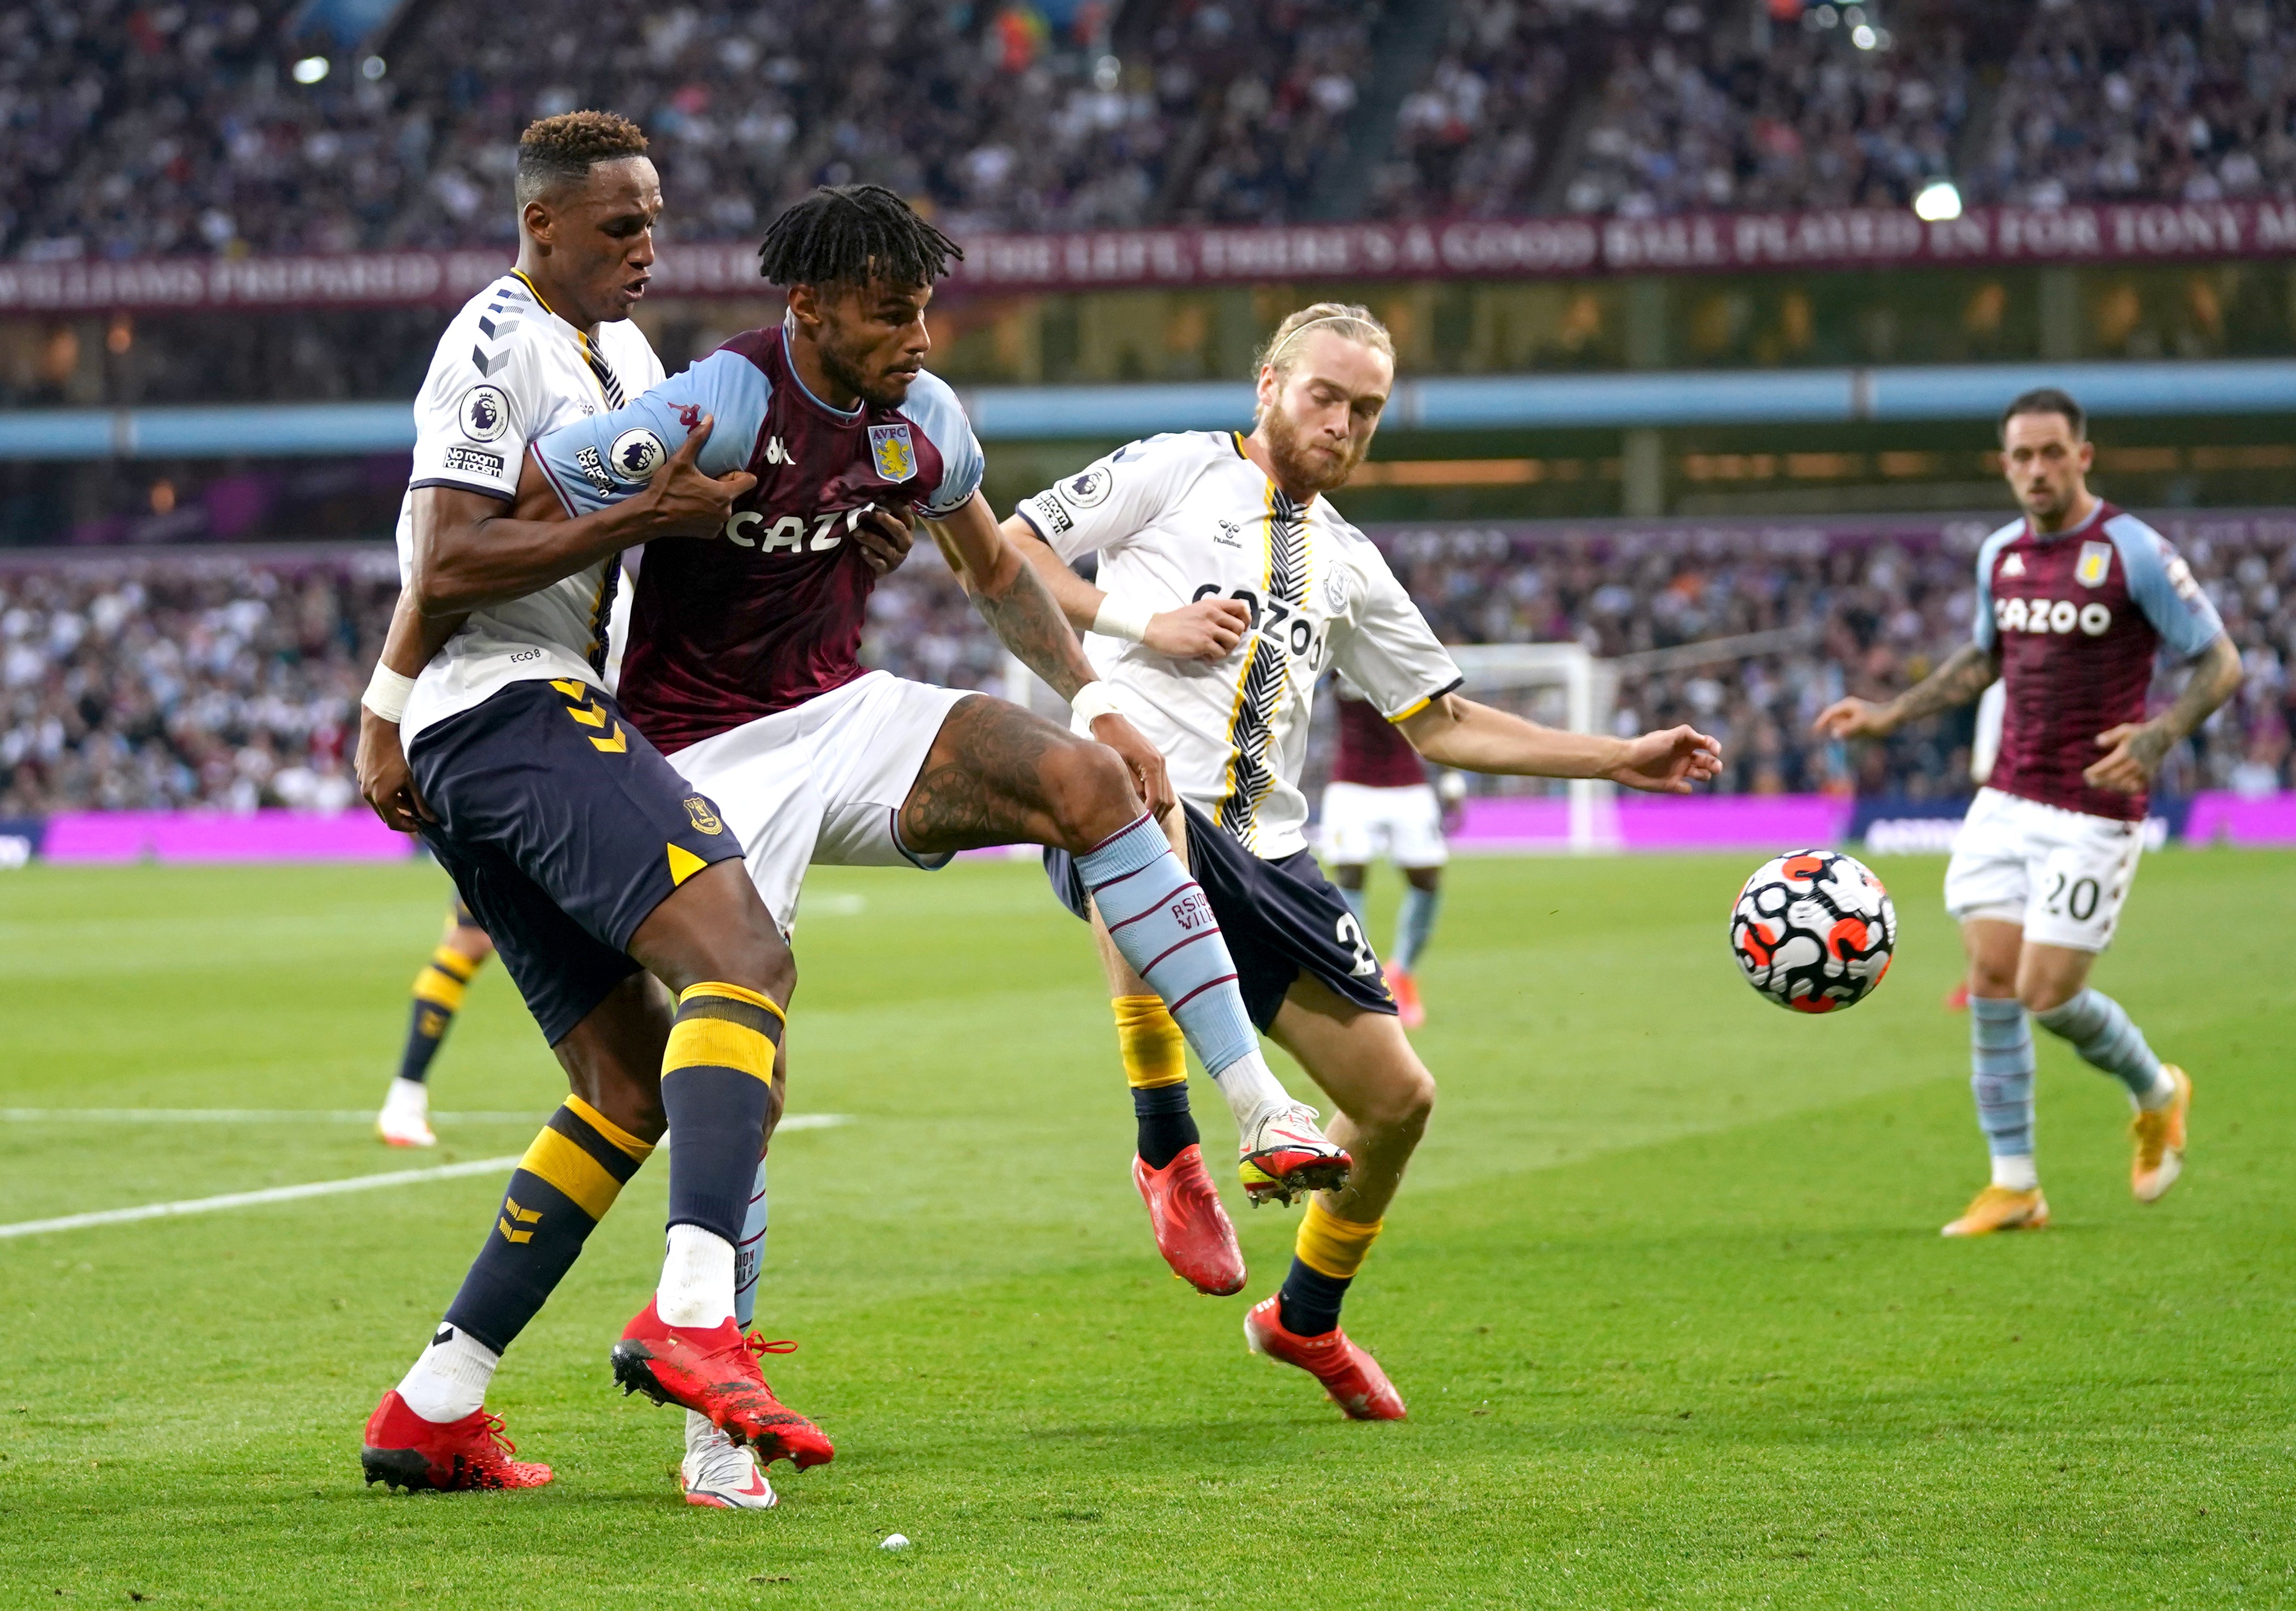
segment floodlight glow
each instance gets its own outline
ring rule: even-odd
[[[1878,38],[1874,29],[1861,22],[1852,29],[1851,37],[1853,45],[1860,50],[1870,51],[1875,47]]]
[[[313,55],[294,61],[291,71],[294,80],[300,85],[314,85],[324,79],[330,71],[330,63],[324,56]]]
[[[1923,188],[1914,199],[1913,209],[1917,217],[1925,222],[1942,222],[1959,218],[1963,210],[1963,202],[1957,189],[1949,180],[1935,180]]]
[[[378,55],[370,55],[364,59],[360,65],[362,77],[370,81],[381,80],[386,74],[387,65],[384,59]]]

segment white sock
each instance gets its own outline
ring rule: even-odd
[[[2157,1070],[2155,1084],[2142,1097],[2131,1093],[2132,1105],[2139,1111],[2154,1111],[2168,1107],[2173,1100],[2177,1092],[2176,1082],[2163,1066]]]
[[[438,1333],[403,1379],[398,1389],[403,1401],[421,1418],[438,1424],[460,1420],[480,1408],[501,1356],[442,1321]]]
[[[1219,1071],[1213,1079],[1230,1106],[1240,1134],[1248,1135],[1254,1122],[1271,1107],[1291,1107],[1294,1101],[1270,1070],[1262,1053],[1255,1049]]]
[[[658,1313],[666,1324],[681,1328],[708,1329],[730,1321],[734,1313],[736,1255],[734,1244],[720,1236],[693,1224],[677,1224],[668,1228],[666,1255],[656,1296]]]
[[[2030,1154],[1994,1156],[1991,1160],[1993,1185],[2012,1190],[2027,1191],[2038,1189],[2038,1173],[2034,1156]]]
[[[410,1109],[415,1112],[427,1115],[428,1088],[426,1084],[395,1076],[388,1091],[384,1106],[387,1111],[402,1111]]]

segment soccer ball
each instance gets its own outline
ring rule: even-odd
[[[1749,985],[1775,1004],[1800,1012],[1826,1013],[1856,1004],[1879,985],[1892,960],[1898,931],[1894,907],[1882,882],[1859,861],[1837,852],[1812,849],[1784,855],[1760,866],[1740,889],[1732,916],[1729,934],[1733,952]]]

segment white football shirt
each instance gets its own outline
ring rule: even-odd
[[[403,586],[412,576],[414,492],[429,487],[455,487],[512,501],[528,444],[554,428],[626,403],[661,381],[660,361],[635,322],[601,323],[594,341],[545,307],[521,275],[504,274],[465,304],[442,335],[414,408],[417,434],[413,474],[396,530]],[[400,726],[406,740],[438,720],[475,706],[517,680],[572,679],[603,686],[615,577],[611,561],[605,561],[515,601],[474,611],[419,676]]]
[[[1064,560],[1097,550],[1100,586],[1124,601],[1161,612],[1210,595],[1237,599],[1250,609],[1253,627],[1222,662],[1174,660],[1128,642],[1086,634],[1085,648],[1127,715],[1166,756],[1176,789],[1262,858],[1283,858],[1306,848],[1307,801],[1300,789],[1316,682],[1325,668],[1337,667],[1392,721],[1410,716],[1461,683],[1460,673],[1376,548],[1320,497],[1300,506],[1284,495],[1248,457],[1234,433],[1185,432],[1136,441],[1024,502],[1018,511]]]

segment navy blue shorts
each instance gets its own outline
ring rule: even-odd
[[[1209,898],[1232,957],[1248,1015],[1262,1032],[1268,1030],[1292,985],[1304,972],[1361,1010],[1392,1014],[1397,1011],[1379,963],[1349,906],[1306,849],[1278,860],[1261,859],[1192,806],[1186,807],[1190,871]],[[1087,895],[1072,858],[1064,851],[1047,848],[1043,858],[1056,895],[1073,914],[1090,920]]]
[[[627,720],[609,694],[578,683],[528,681],[510,684],[478,705],[422,730],[406,754],[417,790],[439,820],[423,827],[423,838],[453,879],[463,904],[490,936],[549,1044],[560,1042],[638,966],[625,952],[632,933],[677,886],[704,865],[741,856],[742,848],[716,811]]]

